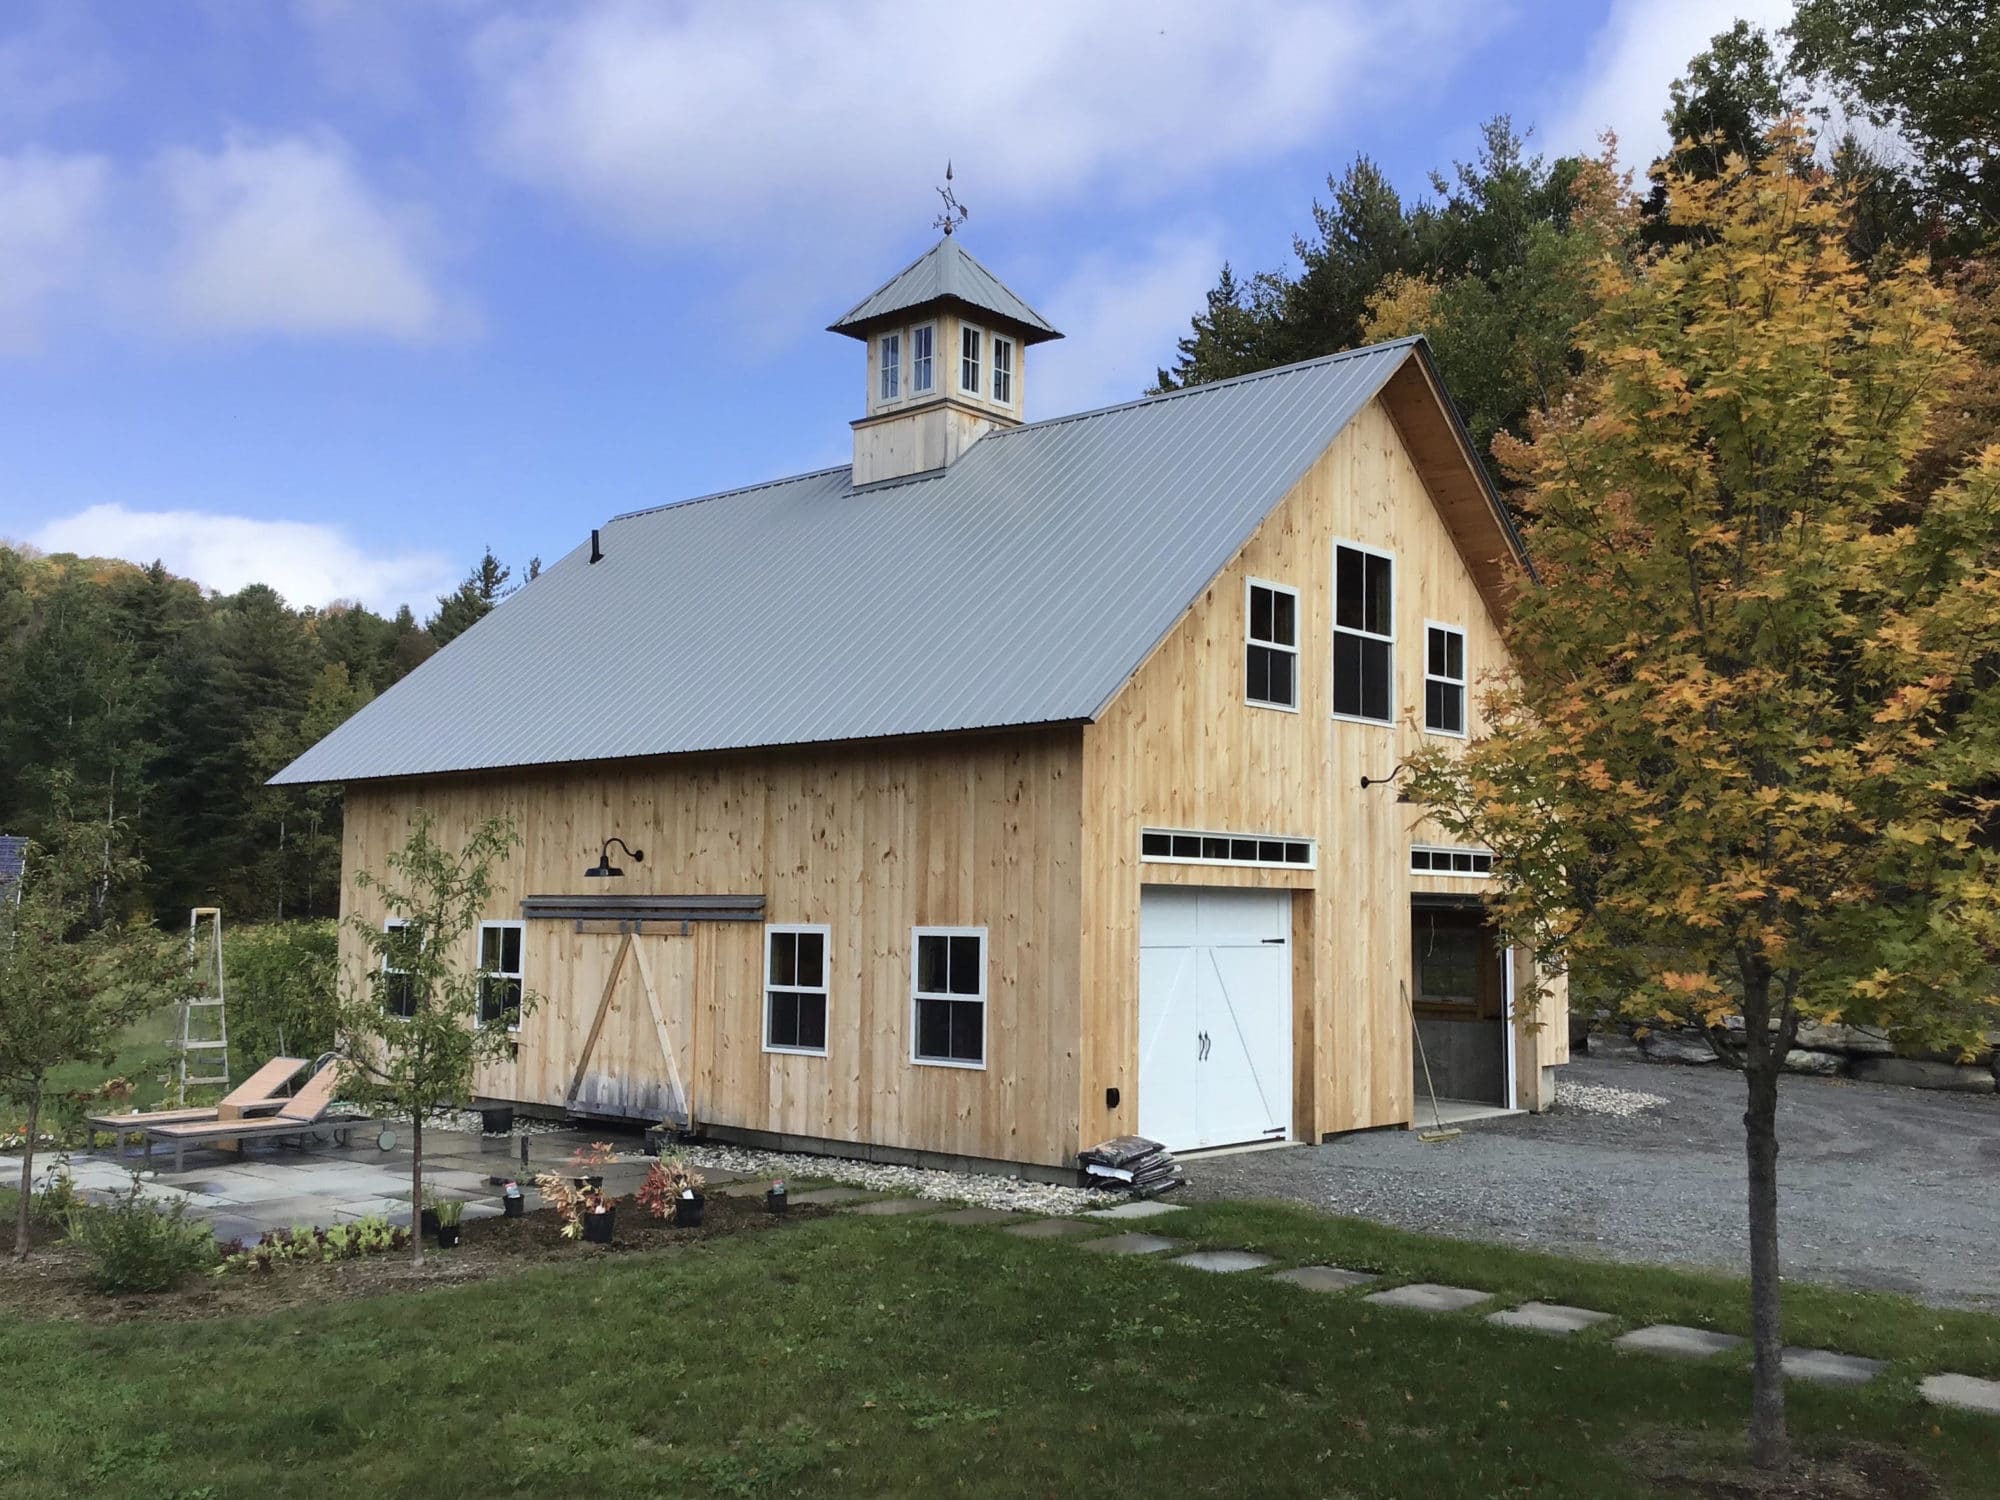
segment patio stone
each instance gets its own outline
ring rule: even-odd
[[[1165,1203],[1155,1200],[1139,1200],[1123,1203],[1106,1209],[1090,1210],[1080,1216],[1089,1218],[1126,1220],[1150,1218],[1182,1211],[1186,1205]]]
[[[875,1216],[892,1216],[924,1213],[940,1207],[936,1201],[922,1198],[905,1197],[850,1203],[843,1211],[855,1214]]]
[[[875,1197],[869,1190],[844,1186],[833,1186],[789,1194],[790,1201],[795,1204],[835,1205],[860,1202]]]
[[[1364,1300],[1374,1304],[1404,1309],[1438,1313],[1459,1311],[1489,1300],[1493,1294],[1478,1290],[1441,1284],[1419,1282],[1368,1295]]]
[[[1930,1404],[1983,1414],[2000,1415],[2000,1381],[1973,1377],[1961,1374],[1947,1373],[1927,1377],[1919,1383],[1919,1392]]]
[[[1742,1345],[1745,1341],[1740,1336],[1676,1325],[1651,1325],[1626,1334],[1614,1340],[1615,1346],[1684,1359],[1703,1359]]]
[[[1787,1346],[1782,1350],[1782,1368],[1786,1378],[1840,1386],[1858,1386],[1873,1380],[1886,1366],[1886,1362],[1829,1351]]]
[[[1255,1270],[1273,1263],[1274,1257],[1257,1253],[1233,1249],[1197,1251],[1174,1258],[1170,1263],[1213,1273],[1234,1273]]]
[[[1012,1226],[1002,1232],[1025,1239],[1054,1239],[1082,1233],[1097,1233],[1099,1226],[1072,1219],[1056,1218],[1044,1218]]]
[[[1567,1305],[1530,1301],[1519,1306],[1490,1314],[1486,1320],[1494,1325],[1558,1336],[1567,1336],[1611,1320],[1611,1314]]]
[[[1271,1279],[1286,1282],[1315,1292],[1334,1292],[1348,1290],[1375,1282],[1379,1279],[1379,1274],[1336,1267],[1315,1265],[1294,1268],[1274,1273]]]
[[[961,1225],[989,1225],[1009,1223],[1020,1218],[1021,1214],[985,1207],[969,1207],[937,1215],[931,1222]]]
[[[1142,1232],[1128,1232],[1121,1234],[1082,1242],[1081,1248],[1094,1252],[1118,1255],[1148,1255],[1179,1248],[1183,1241]]]

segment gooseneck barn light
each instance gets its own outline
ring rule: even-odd
[[[610,863],[609,849],[614,844],[621,848],[633,863],[643,863],[643,851],[632,848],[620,838],[614,836],[605,840],[602,845],[598,862],[584,872],[586,878],[622,877],[625,870]]]

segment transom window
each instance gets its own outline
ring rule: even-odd
[[[384,923],[384,932],[388,935],[387,950],[383,955],[380,980],[385,1011],[388,1015],[407,1019],[415,1017],[417,1007],[415,981],[409,967],[415,960],[421,946],[421,930],[417,924],[401,918],[387,918]]]
[[[910,387],[913,394],[930,392],[934,387],[934,325],[926,324],[910,329],[911,351]]]
[[[981,373],[983,338],[982,330],[969,326],[961,326],[961,358],[960,389],[967,393],[977,395],[981,390]]]
[[[1411,849],[1411,869],[1413,873],[1470,876],[1487,876],[1491,874],[1493,857],[1490,851],[1473,848],[1417,845]]]
[[[913,1059],[920,1063],[979,1068],[985,1067],[986,957],[987,934],[985,928],[913,928],[912,989],[914,1015]]]
[[[993,402],[1011,406],[1013,399],[1014,343],[1012,339],[995,335],[991,341],[992,385],[991,395]]]
[[[880,369],[879,390],[882,401],[900,399],[901,363],[901,334],[892,333],[883,336],[879,341],[879,361]]]
[[[479,928],[479,983],[477,1020],[483,1026],[504,1023],[509,1030],[519,1030],[523,987],[523,924],[516,922],[485,922]]]
[[[828,927],[815,925],[771,925],[766,927],[765,1012],[765,1050],[826,1055],[828,990],[827,973]]]
[[[1425,728],[1433,732],[1462,736],[1467,733],[1467,699],[1464,632],[1458,628],[1433,624],[1426,627]]]
[[[1346,543],[1335,545],[1333,711],[1336,716],[1381,723],[1394,723],[1393,558],[1386,554]]]
[[[1251,704],[1290,709],[1297,708],[1298,593],[1290,587],[1253,580],[1248,581],[1246,613],[1246,697]]]
[[[1148,828],[1141,832],[1141,856],[1144,861],[1188,863],[1275,866],[1310,869],[1315,863],[1315,841],[1303,838]]]

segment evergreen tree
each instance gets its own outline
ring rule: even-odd
[[[507,586],[512,570],[501,563],[488,548],[458,589],[438,599],[439,609],[427,623],[426,628],[436,645],[442,647],[475,624],[513,590]]]

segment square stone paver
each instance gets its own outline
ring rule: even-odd
[[[1087,1211],[1083,1216],[1092,1218],[1125,1220],[1150,1218],[1182,1211],[1186,1205],[1171,1204],[1154,1200],[1139,1200],[1117,1205],[1111,1208]]]
[[[1742,1345],[1745,1341],[1740,1336],[1677,1325],[1651,1325],[1626,1334],[1614,1340],[1615,1346],[1684,1359],[1703,1359]]]
[[[1379,1274],[1336,1267],[1315,1265],[1294,1268],[1274,1273],[1272,1279],[1289,1283],[1312,1291],[1323,1292],[1345,1291],[1377,1281]]]
[[[867,1200],[874,1196],[869,1190],[846,1186],[831,1186],[790,1194],[790,1201],[797,1204],[839,1205]]]
[[[1098,1233],[1100,1226],[1073,1219],[1045,1218],[1012,1226],[1003,1231],[1008,1234],[1029,1239],[1046,1239],[1066,1237],[1080,1233]]]
[[[1829,1351],[1786,1346],[1782,1352],[1782,1369],[1787,1378],[1841,1386],[1856,1386],[1872,1381],[1886,1366],[1886,1362]]]
[[[852,1203],[846,1206],[844,1211],[860,1215],[881,1216],[894,1216],[925,1213],[941,1206],[936,1201],[914,1197],[904,1197]]]
[[[2000,1381],[1978,1378],[1960,1374],[1948,1373],[1926,1377],[1919,1383],[1919,1390],[1924,1399],[1932,1404],[1985,1414],[2000,1415]]]
[[[1233,1273],[1259,1269],[1273,1263],[1273,1257],[1257,1253],[1233,1249],[1199,1251],[1174,1258],[1171,1263],[1215,1273]]]
[[[1566,1336],[1611,1320],[1611,1314],[1572,1306],[1531,1301],[1520,1306],[1488,1315],[1487,1321],[1494,1325],[1559,1336]]]
[[[1413,1283],[1368,1295],[1364,1300],[1377,1305],[1430,1312],[1452,1312],[1459,1311],[1489,1300],[1493,1294],[1478,1290],[1433,1283]]]
[[[991,1208],[974,1206],[937,1215],[932,1222],[962,1225],[992,1225],[1012,1222],[1020,1218],[1020,1214]]]
[[[1179,1248],[1183,1241],[1142,1232],[1128,1232],[1121,1234],[1082,1242],[1081,1248],[1095,1252],[1119,1255],[1148,1255]]]

